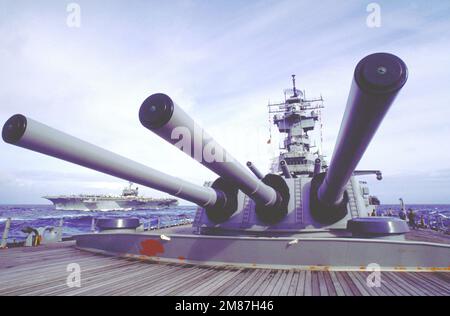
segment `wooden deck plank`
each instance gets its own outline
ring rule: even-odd
[[[345,296],[345,292],[342,286],[341,285],[339,280],[337,276],[338,273],[333,271],[331,271],[330,274],[331,279],[334,287],[338,296]]]
[[[196,278],[195,279],[191,279],[183,284],[178,285],[174,290],[170,291],[167,295],[175,295],[179,296],[184,295],[189,295],[186,293],[190,293],[200,285],[207,280],[217,274],[217,270],[213,267],[211,267],[207,269],[203,269],[202,273]]]
[[[387,275],[394,282],[396,282],[398,286],[405,290],[410,296],[424,295],[422,291],[419,289],[417,289],[408,282],[405,281],[403,276],[404,274],[405,273],[386,272],[388,273],[383,273],[383,277]]]
[[[238,270],[239,272],[231,278],[223,279],[220,286],[216,287],[213,289],[208,293],[205,295],[212,296],[219,296],[221,292],[223,292],[228,288],[234,284],[239,280],[246,274],[245,272],[245,268],[243,268]]]
[[[49,260],[41,260],[20,265],[16,265],[0,269],[0,273],[8,271],[8,274],[15,273],[21,273],[31,271],[45,271],[45,269],[50,269],[56,265],[60,265],[64,263],[81,262],[85,262],[89,261],[96,262],[100,261],[98,256],[92,256],[86,257],[82,256],[78,257],[66,256],[60,257],[62,258],[56,257]],[[105,258],[104,261],[110,261],[109,259]],[[37,266],[40,269],[36,269]],[[36,256],[40,256],[39,254]]]
[[[397,282],[396,282],[390,278],[387,274],[383,273],[381,277],[381,281],[382,285],[383,285],[390,290],[397,296],[409,296],[410,294],[402,287],[397,284]]]
[[[179,266],[168,268],[163,266],[163,270],[158,270],[143,276],[137,280],[132,284],[128,284],[126,288],[120,292],[124,295],[131,295],[135,296],[140,295],[148,295],[148,291],[157,290],[157,284],[158,285],[166,284],[165,281],[170,280],[178,276],[183,272],[186,278],[192,277],[193,272],[194,274],[198,270],[189,268],[186,269],[181,266]],[[161,289],[160,286],[158,289]]]
[[[12,289],[18,291],[22,288],[26,288],[27,290],[31,290],[34,286],[41,287],[45,286],[51,282],[56,277],[59,281],[59,282],[65,285],[68,274],[66,270],[66,264],[61,267],[52,267],[54,269],[48,270],[44,273],[35,274],[31,271],[20,276],[13,281],[9,280],[5,280],[1,275],[2,282],[0,284],[0,293],[5,293]],[[129,263],[125,262],[118,261],[110,264],[111,265],[93,266],[89,269],[84,269],[82,268],[81,272],[83,277],[86,273],[89,273],[95,271],[100,271],[104,273],[103,279],[107,277],[107,272],[109,268],[116,268],[120,269],[129,267]],[[20,282],[16,281],[20,279]]]
[[[322,296],[329,296],[329,295],[326,282],[325,279],[324,273],[323,271],[319,271],[318,274],[318,278],[320,294]]]
[[[297,287],[299,280],[300,275],[300,271],[293,271],[293,274],[290,286],[289,287],[287,295],[290,296],[295,296],[296,294]]]
[[[327,288],[328,294],[330,296],[336,296],[337,294],[336,290],[335,288],[329,271],[324,271],[323,276],[324,276],[324,280]]]
[[[215,295],[374,295],[450,295],[450,274],[445,272],[382,272],[382,287],[369,288],[366,284],[366,279],[369,273],[357,271],[343,272],[327,271],[260,269],[192,266],[180,263],[169,264],[165,263],[145,262],[140,260],[105,256],[82,251],[75,248],[72,243],[62,243],[55,247],[49,246],[15,249],[0,250],[0,295]],[[69,274],[66,270],[68,263],[77,263],[81,265],[82,288],[67,288],[66,279]]]
[[[362,295],[358,288],[357,287],[354,283],[350,276],[348,272],[342,272],[343,277],[345,280],[348,286],[352,292],[354,296],[358,296]]]
[[[262,293],[263,296],[267,296],[271,295],[272,292],[281,276],[283,271],[281,270],[272,270],[273,272],[273,276],[267,284],[267,285]]]
[[[418,284],[417,283],[413,283],[405,278],[406,273],[399,273],[387,272],[389,273],[383,273],[383,275],[388,274],[394,282],[396,282],[404,289],[410,294],[413,295],[425,296],[427,291],[423,291],[419,288],[415,288]]]
[[[148,282],[144,285],[142,285],[140,291],[133,291],[131,295],[144,295],[148,296],[155,295],[172,295],[177,296],[182,295],[187,292],[197,287],[199,282],[207,278],[215,273],[214,268],[206,269],[191,268],[190,271],[184,272],[182,268],[179,272],[177,271],[174,275],[170,274],[167,275],[152,281],[153,285],[149,285]]]
[[[229,295],[233,295],[244,296],[251,288],[261,277],[265,272],[264,270],[255,270],[256,272],[251,275],[248,280],[244,281],[242,285],[237,288],[237,289],[232,291]]]
[[[345,272],[336,272],[336,276],[339,282],[339,283],[343,290],[345,294],[345,296],[352,296],[353,294],[353,293],[347,281],[344,276]]]
[[[61,266],[55,266],[51,269],[46,269],[44,272],[39,266],[39,268],[20,273],[21,274],[12,274],[12,280],[7,276],[5,277],[2,272],[0,275],[2,281],[0,284],[0,292],[11,286],[17,288],[21,286],[25,286],[27,287],[37,283],[44,282],[50,277],[57,275],[61,275],[64,279],[68,276],[68,272],[66,270],[66,266],[65,264]],[[104,268],[113,267],[117,267],[123,269],[129,268],[129,263],[125,261],[117,261],[111,262],[107,265],[108,264],[98,265],[93,265],[88,268],[82,268],[81,273],[88,272],[92,270],[104,270]]]
[[[433,273],[428,273],[430,272],[426,273],[414,273],[413,275],[418,277],[419,278],[424,282],[428,284],[428,285],[440,290],[442,292],[450,293],[449,290],[449,284],[442,284],[440,280],[436,280],[436,278]]]
[[[434,275],[439,278],[443,280],[446,284],[450,284],[450,273],[442,272],[437,272],[432,275]]]
[[[223,280],[227,280],[234,275],[236,271],[231,271],[220,269],[221,270],[216,270],[215,273],[208,278],[206,279],[199,280],[194,288],[189,291],[189,295],[195,295],[193,296],[203,295],[207,295],[204,293],[207,293],[218,286],[216,285],[219,284],[223,282]]]
[[[412,273],[412,275],[422,278],[426,279],[425,283],[437,289],[440,289],[446,295],[450,295],[450,281],[443,284],[436,282],[432,281],[432,279],[435,275],[439,276],[440,275],[445,275],[449,276],[450,274],[450,273],[446,272],[442,272],[444,273]]]
[[[300,271],[299,275],[299,279],[298,281],[296,290],[295,295],[297,296],[301,296],[305,295],[305,291],[306,275],[306,271]]]
[[[311,296],[312,294],[312,274],[310,270],[307,270],[306,273],[305,277],[304,290],[304,295],[307,296]]]
[[[445,279],[441,277],[439,277],[444,275],[447,274],[442,272],[440,273],[425,273],[421,274],[422,278],[429,280],[431,282],[437,286],[443,289],[443,290],[447,289],[448,291],[450,282],[445,280]]]
[[[213,296],[217,296],[226,295],[222,293],[225,293],[231,289],[233,289],[237,286],[242,283],[243,280],[245,280],[250,272],[250,270],[246,268],[243,268],[238,275],[234,278],[228,281],[219,288],[216,289],[209,294],[209,295]]]
[[[209,278],[217,273],[214,268],[194,268],[188,273],[181,271],[180,273],[170,277],[162,282],[155,283],[151,288],[145,288],[142,293],[136,295],[154,295],[161,292],[161,290],[167,290],[168,295],[181,295],[198,287],[199,283],[204,280]]]
[[[204,286],[193,292],[192,293],[191,295],[200,296],[204,295],[202,296],[210,295],[210,294],[213,290],[221,288],[226,282],[234,278],[238,275],[240,274],[241,270],[240,269],[238,270],[224,271],[219,275],[215,278],[212,279],[207,286]]]
[[[367,286],[367,281],[363,273],[359,272],[353,272],[354,277],[355,277],[368,293],[369,295],[374,296],[379,296],[380,294],[381,293],[375,290],[378,288],[374,287],[371,287]]]
[[[45,277],[48,273],[52,273],[55,271],[63,271],[66,273],[67,264],[72,263],[72,260],[67,261],[61,261],[54,264],[34,266],[34,267],[30,269],[16,271],[13,267],[6,270],[0,270],[0,276],[3,282],[15,282],[19,278],[26,282],[29,280],[38,279],[41,277]],[[84,271],[92,269],[117,265],[122,266],[126,266],[128,263],[125,261],[118,260],[110,261],[88,260],[78,260],[77,262],[80,266],[81,270]]]
[[[273,289],[269,287],[269,283],[270,285],[277,276],[278,271],[270,269],[270,271],[269,273],[260,286],[255,294],[255,295],[259,296],[263,296],[264,295],[268,296],[270,294],[265,294],[266,290],[269,288],[269,290]]]
[[[0,272],[5,271],[27,271],[34,268],[39,267],[40,269],[50,267],[53,265],[58,264],[62,262],[68,262],[87,261],[91,260],[92,261],[101,261],[103,258],[103,261],[110,261],[109,257],[102,257],[93,254],[85,257],[85,254],[78,256],[74,254],[69,253],[58,256],[52,257],[48,260],[40,254],[36,254],[37,257],[41,257],[43,259],[32,262],[28,262],[25,264],[15,264],[11,266],[2,268],[1,267]]]
[[[293,270],[289,270],[286,275],[282,288],[280,290],[279,295],[282,296],[287,296],[289,291],[294,273],[294,271]]]
[[[445,295],[440,289],[436,287],[431,283],[427,281],[428,282],[424,282],[423,279],[418,276],[417,273],[406,273],[407,275],[406,277],[410,279],[412,281],[416,283],[414,284],[419,284],[419,286],[424,288],[427,289],[428,293],[431,295],[436,296]]]
[[[380,287],[372,287],[371,289],[375,291],[380,296],[391,296],[396,295],[393,293],[395,292],[388,289],[385,285],[386,282],[383,282],[382,278],[381,281]],[[367,279],[372,272],[358,271],[358,274],[362,281],[363,282],[367,282]]]
[[[236,295],[250,286],[261,272],[261,270],[254,269],[253,271],[234,288],[229,291],[225,292],[224,295],[233,296],[231,295]]]
[[[257,287],[255,284],[254,290],[255,290],[253,294],[250,295],[260,296],[262,295],[264,291],[272,280],[276,273],[276,271],[274,270],[268,270],[268,273],[263,277],[261,279]]]
[[[406,295],[402,292],[401,288],[399,291],[395,284],[391,284],[391,281],[387,279],[383,278],[381,278],[381,285],[379,289],[383,291],[387,296],[402,296]]]
[[[190,267],[186,269],[185,267],[180,266],[175,270],[171,271],[170,273],[161,275],[156,277],[151,276],[139,284],[139,290],[133,290],[133,295],[162,295],[169,291],[173,291],[176,289],[183,289],[183,287],[189,286],[189,281],[198,280],[198,278],[208,272],[208,269],[199,269]],[[147,286],[151,283],[151,287]]]
[[[125,271],[121,270],[119,271],[115,269],[110,270],[107,277],[103,277],[100,273],[96,273],[94,278],[90,280],[83,285],[83,279],[82,282],[82,287],[73,289],[69,294],[72,295],[83,295],[87,292],[91,293],[91,295],[102,295],[102,293],[108,292],[110,288],[118,284],[122,284],[127,282],[131,282],[148,271],[155,268],[154,266],[146,266],[138,264],[131,264]]]
[[[268,277],[273,273],[272,270],[265,270],[256,281],[248,290],[244,295],[255,296],[260,295],[262,295],[257,293],[263,293],[261,292],[265,289],[264,287],[265,281],[266,283],[266,278],[270,278]]]
[[[133,275],[129,275],[129,277],[115,282],[110,282],[107,286],[104,282],[104,278],[102,278],[102,273],[98,273],[92,274],[88,284],[81,289],[79,293],[75,292],[70,293],[70,295],[115,295],[125,293],[130,295],[135,293],[139,290],[141,285],[147,286],[147,281],[153,281],[157,282],[161,280],[165,277],[173,275],[176,269],[181,269],[181,267],[166,265],[168,266],[151,263],[137,262],[133,262],[135,269],[142,271]],[[113,274],[115,271],[111,271]]]
[[[281,270],[281,273],[280,277],[277,282],[270,294],[272,296],[280,296],[280,292],[284,285],[286,278],[288,274],[288,271],[284,270]]]
[[[319,272],[317,271],[312,271],[311,274],[311,281],[312,295],[315,296],[320,296],[320,290],[319,281],[318,276],[319,278]]]
[[[346,273],[350,278],[353,283],[356,287],[361,295],[364,296],[368,296],[370,295],[366,288],[367,288],[366,284],[361,282],[356,276],[354,272],[350,271]]]

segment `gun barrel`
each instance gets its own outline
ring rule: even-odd
[[[213,206],[218,202],[217,192],[213,188],[200,186],[166,174],[114,153],[64,133],[20,114],[16,114],[6,121],[2,131],[3,140],[8,143],[58,158],[117,177],[159,190],[192,202],[204,207]]]
[[[285,160],[281,160],[279,163],[282,171],[285,178],[292,178],[292,177],[287,166],[287,164]]]
[[[314,166],[314,170],[313,174],[316,175],[320,173],[321,169],[321,160],[320,158],[316,158],[315,161]]]
[[[177,147],[212,171],[231,182],[235,183],[242,191],[260,203],[267,206],[272,206],[276,204],[279,198],[277,192],[271,187],[265,184],[254,176],[199,126],[195,123],[193,119],[186,113],[166,95],[161,93],[150,95],[141,106],[139,113],[139,118],[143,126],[150,130],[168,142]]]
[[[263,180],[264,176],[256,167],[251,161],[248,161],[246,164],[247,166],[257,178],[261,180],[262,178]]]
[[[324,180],[318,190],[318,198],[324,205],[338,205],[342,200],[346,185],[374,135],[382,120],[401,89],[407,81],[407,67],[401,59],[394,55],[386,53],[376,53],[363,58],[356,67],[349,95],[345,112],[338,136],[331,162]]]

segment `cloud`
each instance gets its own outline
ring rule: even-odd
[[[435,169],[450,169],[450,151],[442,145],[450,134],[448,123],[450,107],[448,103],[449,61],[450,6],[447,2],[379,1],[382,9],[382,28],[369,30],[366,25],[366,2],[348,1],[337,4],[333,1],[232,1],[208,3],[203,1],[149,2],[120,2],[80,1],[83,22],[78,30],[65,26],[65,5],[58,2],[1,2],[0,18],[0,121],[4,121],[12,114],[20,112],[63,131],[168,173],[201,185],[206,180],[215,179],[215,175],[142,127],[137,119],[137,112],[142,101],[153,92],[166,92],[240,161],[252,160],[261,170],[266,170],[281,137],[272,126],[274,141],[270,147],[266,143],[269,133],[267,102],[282,99],[282,90],[290,85],[290,75],[296,72],[299,86],[310,96],[323,96],[325,100],[324,121],[324,150],[330,159],[348,93],[354,66],[364,55],[377,51],[390,51],[404,58],[409,67],[410,75],[408,82],[374,139],[358,168],[382,169],[385,175],[414,175],[418,169],[426,178]],[[122,187],[122,181],[74,165],[0,143],[0,172],[9,174],[8,181],[0,182],[1,202],[20,202],[26,196],[27,201],[38,202],[43,190],[65,193],[100,189],[102,182],[106,190]],[[425,191],[418,192],[417,201],[439,198],[439,202],[450,202],[450,198]],[[393,202],[397,199],[377,183],[372,192],[380,190],[380,199]],[[415,191],[414,184],[402,183],[402,189]],[[149,189],[144,189],[145,194],[163,195]]]
[[[380,197],[382,203],[397,203],[399,198],[403,198],[406,203],[411,204],[429,204],[448,203],[449,196],[448,189],[450,186],[450,169],[438,169],[430,172],[417,170],[408,174],[400,174],[384,175],[383,181],[371,181],[371,193]]]

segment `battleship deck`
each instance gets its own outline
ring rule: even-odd
[[[381,287],[370,288],[365,284],[369,272],[351,271],[341,272],[329,271],[283,270],[211,267],[204,267],[182,264],[169,264],[144,262],[137,260],[105,256],[83,251],[76,249],[73,240],[56,244],[31,248],[13,248],[0,250],[0,295],[215,295],[244,295],[248,296],[271,295],[333,295],[348,296],[371,295],[375,296],[384,295],[390,296],[395,295],[405,296],[410,295],[450,295],[450,273],[444,272],[381,272]],[[69,274],[66,270],[69,263],[79,263],[81,270],[81,288],[70,288],[65,284]]]

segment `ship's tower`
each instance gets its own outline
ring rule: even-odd
[[[323,171],[326,167],[323,157],[319,149],[319,145],[311,142],[310,134],[315,128],[318,121],[320,124],[320,111],[323,107],[323,101],[322,97],[314,99],[307,99],[304,91],[300,91],[296,87],[295,75],[292,75],[292,89],[285,89],[285,98],[284,102],[268,104],[269,110],[273,124],[277,126],[280,133],[285,133],[286,135],[280,147],[281,151],[279,157],[275,159],[271,169],[272,172],[282,172],[287,167],[288,176],[296,177],[303,176],[311,177],[314,173]]]

